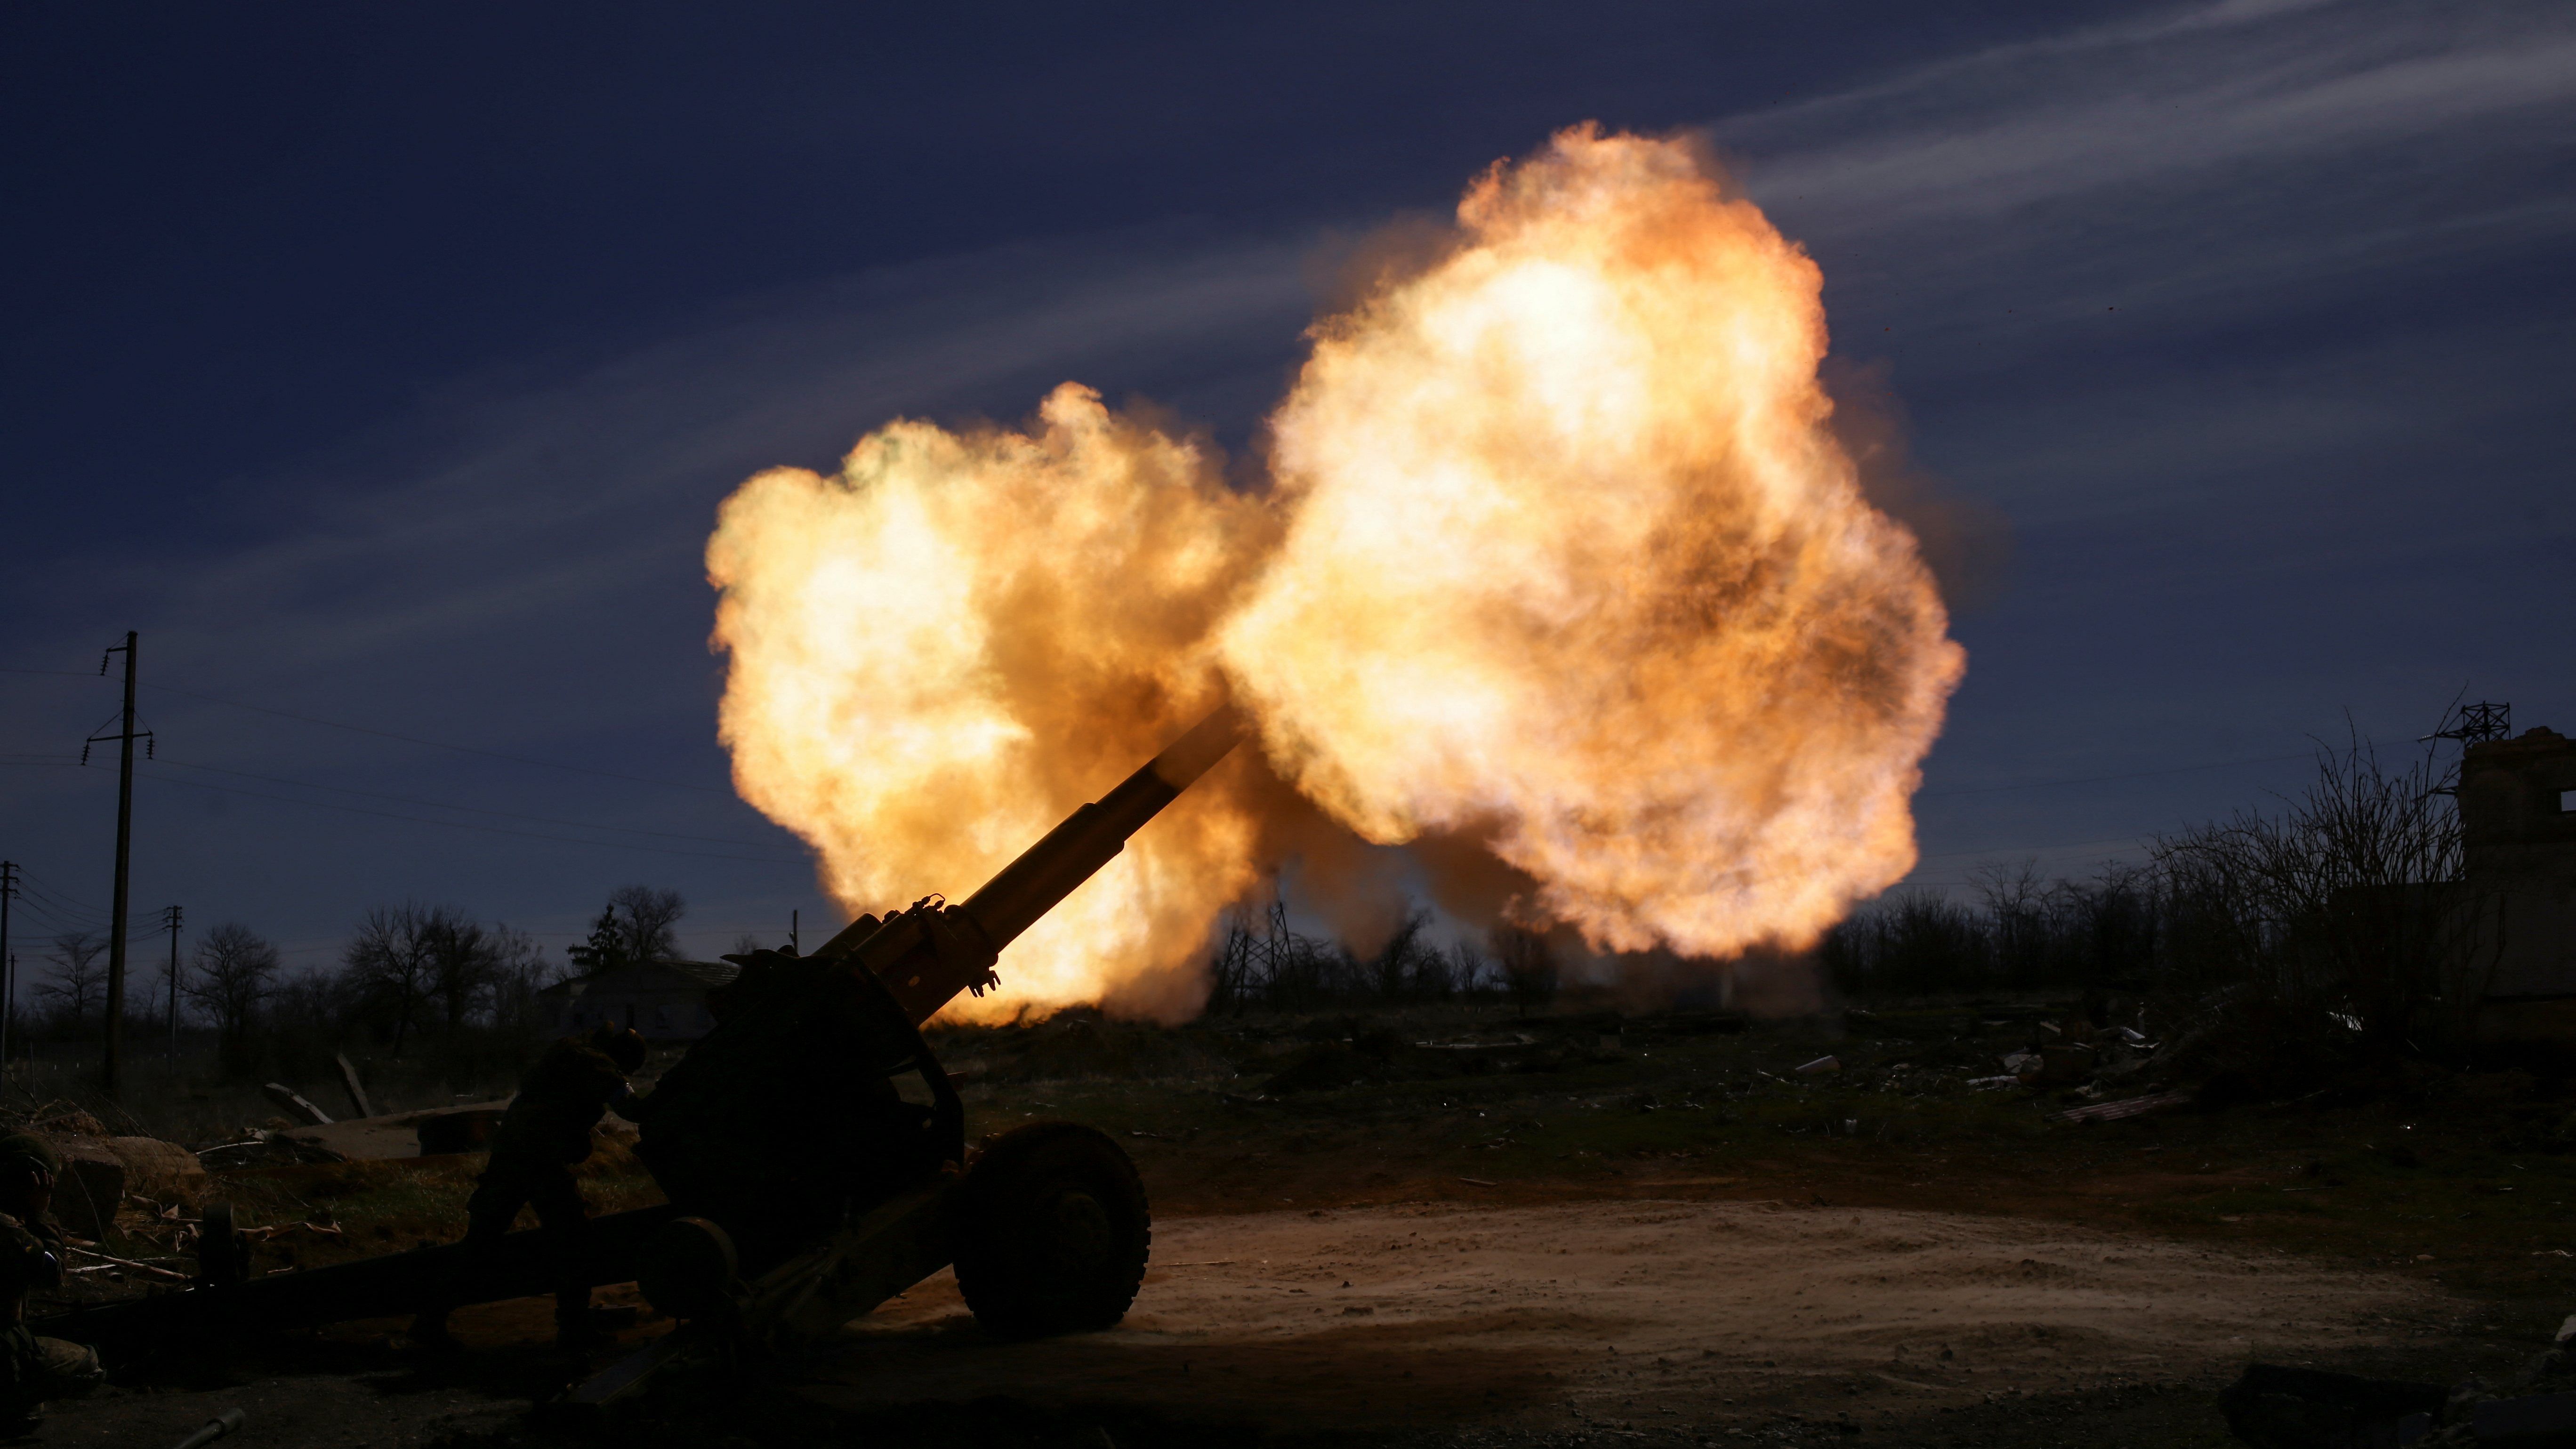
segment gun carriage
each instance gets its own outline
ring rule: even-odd
[[[660,1367],[697,1349],[791,1354],[953,1263],[962,1295],[987,1331],[1020,1337],[1109,1326],[1123,1317],[1141,1281],[1151,1240],[1149,1204],[1131,1161],[1107,1135],[1073,1122],[1018,1126],[969,1153],[963,1104],[919,1028],[958,994],[993,987],[998,953],[1122,851],[1127,840],[1236,745],[1240,724],[1231,706],[1218,709],[1097,802],[1084,805],[960,904],[933,895],[882,919],[864,915],[809,956],[753,952],[719,1004],[719,1020],[639,1105],[640,1153],[669,1202],[591,1220],[579,1268],[593,1285],[631,1282],[682,1326],[572,1390],[571,1403],[601,1405],[633,1392]],[[126,1350],[241,1327],[293,1327],[539,1294],[558,1276],[536,1232],[511,1233],[477,1257],[452,1244],[303,1271],[255,1277],[228,1207],[206,1211],[197,1277],[188,1290],[57,1314],[30,1325],[37,1333]],[[916,1077],[928,1102],[908,1101],[897,1085]]]

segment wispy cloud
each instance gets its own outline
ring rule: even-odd
[[[17,577],[31,623],[12,640],[12,662],[86,664],[102,617],[137,622],[153,680],[322,718],[722,787],[725,765],[712,740],[712,669],[704,646],[710,603],[697,560],[716,504],[743,476],[775,464],[827,465],[863,431],[906,411],[1018,413],[1064,377],[1187,397],[1247,367],[1263,389],[1312,307],[1300,246],[1169,231],[1067,241],[855,276],[743,301],[617,360],[566,375],[539,359],[444,386],[403,421],[265,483],[261,539],[139,558],[109,551]],[[175,774],[157,790],[154,892],[225,901],[292,935],[328,934],[361,902],[413,892],[423,879],[522,923],[569,931],[583,897],[566,898],[564,859],[610,883],[640,872],[697,885],[723,927],[726,894],[800,892],[803,870],[646,859],[215,795],[173,818]],[[530,773],[147,691],[147,703],[174,759],[511,809],[531,787],[552,803],[542,813],[723,835],[774,834],[731,799]],[[101,781],[72,772],[9,771],[0,780],[19,856],[85,859],[98,851],[96,811],[73,806]],[[13,738],[47,738],[87,726],[95,692],[9,687],[0,710]],[[257,864],[173,842],[248,816],[264,823]],[[778,833],[773,855],[800,854]]]
[[[1749,159],[1747,177],[1759,195],[1800,200],[1811,215],[1891,225],[1921,214],[1987,216],[2057,197],[2155,183],[2183,174],[2243,164],[2304,166],[2351,148],[2437,137],[2456,128],[2524,124],[2576,106],[2576,11],[2536,6],[2425,8],[2318,4],[2217,4],[2150,25],[2112,27],[2001,47],[1853,90],[1722,123],[1717,136]],[[2546,147],[2554,127],[2531,126],[2522,143]]]

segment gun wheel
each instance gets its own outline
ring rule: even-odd
[[[1139,1290],[1150,1246],[1150,1215],[1143,1186],[1131,1161],[1115,1142],[1093,1128],[1068,1121],[1023,1125],[993,1141],[969,1166],[955,1198],[955,1272],[961,1292],[981,1327],[1000,1336],[1029,1337],[1105,1328],[1121,1320]]]
[[[238,1229],[234,1206],[227,1202],[214,1202],[206,1205],[201,1215],[200,1234],[196,1249],[202,1283],[210,1287],[229,1287],[245,1282],[250,1276],[249,1242]]]

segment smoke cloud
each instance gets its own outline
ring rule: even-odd
[[[815,845],[825,886],[849,909],[881,911],[936,889],[964,893],[1230,692],[1259,735],[1003,958],[1004,992],[957,1009],[983,1015],[1091,1001],[1172,1019],[1200,1004],[1196,963],[1219,914],[1293,860],[1306,893],[1364,926],[1395,900],[1368,847],[1409,846],[1451,915],[1570,931],[1594,948],[1704,959],[1801,947],[1915,862],[1909,795],[1965,663],[1914,535],[1871,502],[1817,373],[1827,344],[1817,267],[1684,143],[1580,129],[1475,181],[1443,235],[1410,230],[1364,260],[1352,304],[1313,327],[1310,358],[1272,419],[1266,487],[1230,488],[1212,447],[1067,383],[1025,428],[959,431],[900,421],[865,437],[834,477],[786,469],[754,477],[725,504],[707,559],[720,600],[714,643],[732,657],[721,725],[744,797]]]

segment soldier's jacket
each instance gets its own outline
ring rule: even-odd
[[[918,1044],[908,1025],[887,1019],[880,988],[873,997],[843,962],[763,952],[747,960],[743,979],[755,983],[660,1081],[653,1094],[621,1112],[641,1126],[640,1154],[673,1204],[726,1224],[748,1264],[852,1201],[872,1204],[917,1179],[935,1163],[937,1143],[924,1128],[928,1110],[903,1101],[888,1074],[905,1068]],[[765,1249],[753,1246],[761,1220],[799,1220],[795,1233],[781,1228]]]
[[[489,1150],[493,1164],[569,1166],[585,1160],[592,1151],[592,1132],[607,1108],[624,1100],[630,1092],[625,1077],[612,1059],[579,1039],[567,1037],[551,1044],[523,1079],[518,1094],[490,1139]]]
[[[49,1214],[28,1221],[0,1212],[0,1322],[14,1327],[24,1321],[26,1299],[32,1290],[59,1282],[65,1250],[62,1231]],[[45,1260],[49,1255],[53,1262],[49,1268]]]

